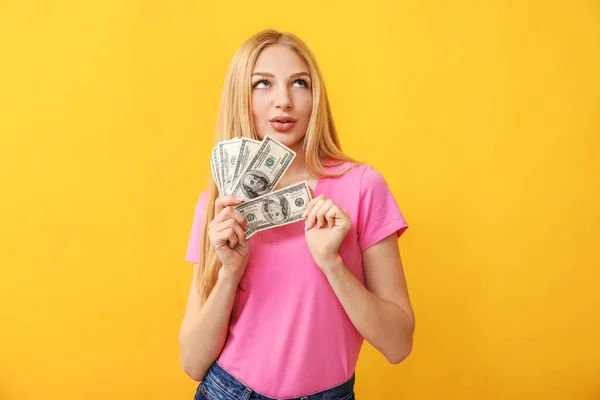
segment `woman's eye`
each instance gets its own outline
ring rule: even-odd
[[[259,86],[262,84],[269,85],[269,82],[266,80],[261,80],[257,82],[253,85],[254,88],[267,87],[265,86]]]
[[[299,79],[294,82],[295,83],[301,82],[300,83],[303,85],[300,87],[308,87],[308,83],[303,79]]]
[[[263,88],[267,87],[272,84],[267,80],[260,80],[253,84],[253,88]],[[299,79],[293,82],[296,87],[308,88],[308,84],[306,80],[302,79]]]

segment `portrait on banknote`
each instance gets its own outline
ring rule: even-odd
[[[290,215],[290,208],[289,204],[287,200],[284,196],[277,194],[268,197],[266,201],[263,204],[263,213],[266,219],[270,222],[274,224],[280,224],[286,222]]]
[[[269,180],[265,174],[260,171],[256,170],[250,170],[243,175],[241,179],[241,189],[244,194],[249,198],[255,198],[261,195],[266,194],[269,190]]]

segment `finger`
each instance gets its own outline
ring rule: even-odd
[[[325,214],[334,206],[334,204],[332,200],[328,199],[319,209],[316,214],[317,221],[317,226],[320,230],[320,228],[325,226],[326,224]]]
[[[221,249],[224,247],[229,245],[229,242],[232,236],[236,237],[234,230],[230,228],[226,228],[226,229],[218,231],[211,229],[210,234],[210,242],[212,246],[216,249]]]
[[[305,208],[305,210],[302,215],[302,217],[306,217],[310,212],[315,205],[319,200],[326,200],[326,197],[322,194],[314,198],[310,201],[309,202]]]
[[[244,215],[235,209],[233,209],[232,212],[231,217],[236,220],[240,227],[245,231],[249,228],[248,227],[247,221]]]
[[[225,207],[229,206],[233,206],[241,204],[245,198],[241,197],[232,195],[227,195],[229,196],[223,196],[216,199],[215,204],[215,215],[218,215]]]
[[[322,199],[316,199],[314,203],[312,205],[305,218],[305,227],[307,230],[312,228],[315,225],[316,221],[316,213],[321,205],[326,201]]]
[[[238,211],[232,206],[228,206],[223,208],[219,214],[215,216],[214,221],[217,222],[222,222],[232,218],[237,221],[237,222],[243,229],[247,229],[247,223],[245,217]]]
[[[243,246],[238,243],[238,244],[234,250],[235,250],[239,251],[244,250],[247,252],[249,251],[251,243],[251,241],[247,240],[246,240],[244,245]]]
[[[223,244],[228,246],[232,249],[236,246],[238,242],[238,238],[233,228],[226,228],[225,230],[221,231],[220,236],[221,240]]]
[[[334,206],[325,214],[325,218],[327,221],[329,228],[332,228],[335,224],[335,220],[336,216],[339,216],[339,210],[340,210],[338,206]]]
[[[310,229],[314,226],[317,221],[317,217],[316,215],[320,207],[324,204],[325,204],[325,200],[321,199],[319,199],[315,205],[314,205],[309,213],[306,218],[306,230]]]
[[[237,238],[237,242],[244,247],[246,243],[245,236],[245,232],[235,219],[231,218],[217,225],[216,225],[215,229],[222,230],[233,229],[234,232]]]
[[[237,241],[240,245],[245,247],[246,246],[245,231],[236,221],[234,226],[233,227],[237,237]]]

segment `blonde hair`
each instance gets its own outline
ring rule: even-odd
[[[235,53],[228,69],[222,94],[216,130],[216,142],[237,137],[244,137],[259,139],[254,127],[251,106],[251,75],[260,52],[268,46],[276,44],[287,45],[297,53],[308,67],[312,83],[313,106],[310,119],[303,143],[303,150],[308,173],[315,178],[341,175],[358,164],[357,162],[343,153],[332,116],[327,94],[321,73],[313,53],[303,41],[293,34],[269,29],[259,32],[248,39]],[[198,291],[201,303],[205,302],[217,281],[220,262],[214,249],[210,244],[208,236],[208,221],[212,221],[215,215],[215,202],[218,196],[218,190],[211,174],[209,186],[207,207],[201,245],[201,255],[198,276]],[[336,172],[329,172],[324,168],[328,166],[338,166],[346,162],[351,163]]]

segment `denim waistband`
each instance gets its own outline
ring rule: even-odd
[[[311,400],[350,400],[354,399],[354,395],[355,373],[345,382],[332,388],[299,397],[281,399],[277,399],[263,395],[253,390],[238,380],[228,372],[219,364],[215,361],[208,371],[203,381],[199,385],[197,390],[210,400]]]

